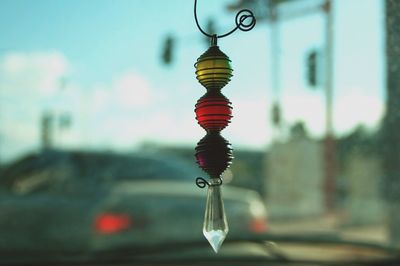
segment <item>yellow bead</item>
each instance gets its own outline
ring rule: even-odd
[[[196,71],[196,77],[201,84],[208,89],[221,89],[229,82],[232,75],[233,70],[231,66],[231,61],[228,56],[221,51],[218,46],[211,46],[208,50],[199,57],[195,65]]]

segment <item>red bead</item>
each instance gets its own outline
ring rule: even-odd
[[[206,130],[214,130],[219,131],[225,128],[229,124],[232,117],[232,109],[230,101],[224,96],[220,93],[216,94],[210,94],[206,93],[203,97],[198,100],[195,108],[196,118],[201,126]]]

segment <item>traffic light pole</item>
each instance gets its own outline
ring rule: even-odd
[[[325,46],[324,75],[324,81],[323,85],[325,92],[325,135],[323,141],[323,166],[324,170],[323,183],[323,187],[322,187],[325,197],[324,199],[325,209],[328,213],[334,210],[335,200],[335,195],[336,155],[333,119],[333,101],[334,97],[333,92],[333,47],[334,39],[332,5],[332,0],[325,0],[324,5],[313,6],[303,10],[298,10],[284,16],[279,16],[279,20],[284,20],[291,19],[313,13],[323,11],[325,15]],[[273,9],[271,19],[271,39],[272,59],[276,69],[271,70],[272,76],[272,82],[275,96],[278,100],[279,70],[279,48],[277,23],[278,21],[277,15],[275,11],[276,5],[272,5]]]
[[[274,3],[270,8],[271,9],[270,30],[270,36],[271,50],[270,54],[271,58],[270,71],[271,75],[272,97],[272,122],[276,130],[273,138],[277,139],[282,133],[281,109],[280,108],[280,46],[280,40],[278,19]]]
[[[333,126],[333,43],[334,39],[333,28],[332,0],[325,0],[323,10],[325,13],[325,65],[324,69],[325,71],[324,84],[325,90],[326,108],[325,112],[326,130],[324,142],[324,170],[325,175],[324,180],[325,207],[328,212],[333,210],[335,203],[335,183],[336,161],[335,140]]]
[[[269,5],[270,13],[266,14],[265,18],[271,23],[271,59],[273,63],[277,65],[276,69],[271,70],[272,78],[272,86],[277,100],[280,92],[278,88],[279,84],[279,48],[277,23],[281,21],[302,17],[306,15],[313,14],[323,11],[325,15],[325,51],[324,74],[325,106],[325,135],[323,141],[323,164],[324,172],[322,188],[325,196],[324,202],[326,211],[329,213],[334,209],[335,201],[335,189],[336,159],[335,142],[333,120],[333,47],[334,40],[332,4],[333,0],[326,0],[322,3],[295,10],[285,14],[278,13],[277,8],[280,3],[289,2],[289,0],[269,0]],[[242,0],[235,8],[241,7],[246,1]],[[248,1],[250,6],[254,1]]]

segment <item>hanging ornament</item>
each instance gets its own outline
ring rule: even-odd
[[[201,188],[208,186],[206,205],[203,227],[203,233],[215,252],[218,252],[229,230],[227,219],[224,208],[222,196],[221,186],[223,182],[221,175],[230,165],[233,158],[231,144],[221,136],[220,132],[230,123],[232,116],[232,106],[230,101],[221,93],[221,89],[227,85],[231,79],[233,70],[231,66],[231,61],[228,56],[221,51],[217,45],[217,39],[225,37],[229,35],[238,29],[245,31],[251,30],[255,25],[256,21],[252,11],[245,9],[240,11],[236,16],[236,27],[226,34],[220,35],[211,35],[202,30],[198,22],[196,11],[197,0],[194,0],[194,15],[197,26],[202,33],[211,39],[211,44],[208,50],[201,55],[195,64],[197,80],[206,88],[206,93],[196,102],[195,109],[196,119],[201,127],[206,130],[206,135],[197,143],[195,156],[197,163],[201,169],[209,175],[209,181],[199,176],[196,180],[196,184]]]

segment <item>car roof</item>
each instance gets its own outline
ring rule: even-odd
[[[48,150],[27,155],[19,159],[4,169],[0,181],[1,186],[9,186],[20,178],[25,178],[26,174],[57,166],[71,169],[71,179],[87,180],[108,181],[112,180],[137,179],[173,179],[177,180],[190,181],[201,173],[200,169],[194,164],[174,156],[167,155],[131,153],[129,154],[113,153],[108,151],[82,151]],[[54,174],[57,175],[56,169]]]
[[[112,190],[111,194],[126,195],[130,194],[141,195],[151,195],[151,194],[163,196],[167,196],[171,195],[178,196],[206,197],[206,188],[202,189],[196,186],[194,178],[192,183],[175,181],[164,181],[160,180],[152,181],[139,181],[131,182],[127,181],[116,184]],[[247,201],[261,200],[259,194],[253,190],[227,185],[223,185],[222,191],[224,198],[228,200]]]

